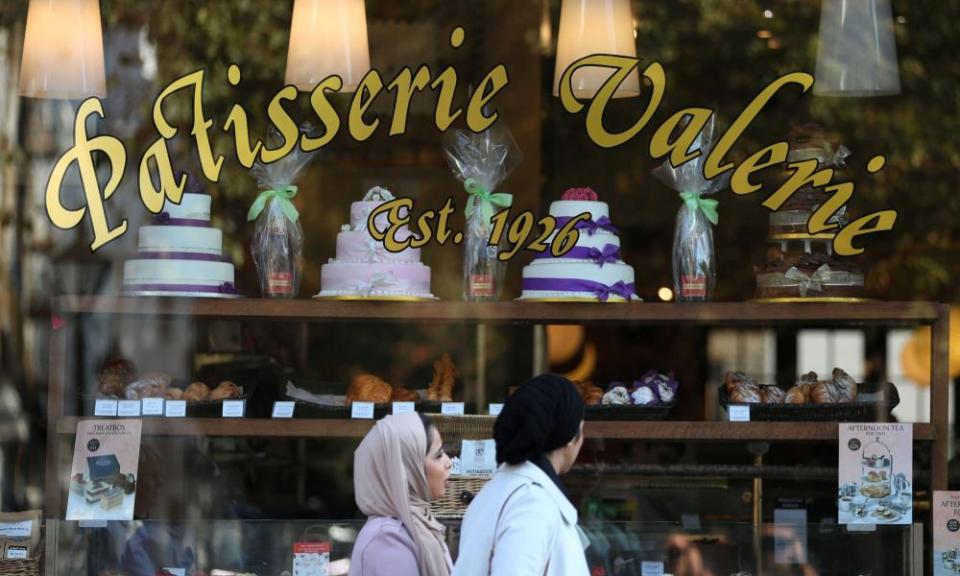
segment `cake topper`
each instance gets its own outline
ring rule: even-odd
[[[571,188],[565,191],[561,197],[561,200],[568,201],[598,201],[598,195],[592,188],[586,187],[581,188]]]
[[[367,202],[374,201],[390,201],[396,199],[392,192],[385,188],[378,186],[374,186],[365,194],[363,201]]]

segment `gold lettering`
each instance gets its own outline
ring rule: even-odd
[[[351,102],[349,113],[349,128],[351,136],[360,143],[369,139],[379,124],[379,118],[375,118],[371,123],[364,122],[363,115],[384,86],[378,72],[371,70],[362,79]]]
[[[857,236],[892,230],[897,218],[897,212],[893,210],[884,210],[867,215],[852,222],[839,231],[834,240],[834,252],[841,256],[853,256],[863,253],[865,249],[855,247],[852,242]],[[874,221],[872,228],[867,226]]]
[[[406,130],[407,116],[409,112],[409,105],[415,91],[423,91],[428,85],[430,81],[430,73],[428,67],[424,65],[419,68],[414,77],[409,67],[405,67],[394,79],[388,87],[388,91],[396,91],[394,113],[389,136],[405,134]]]
[[[500,64],[488,73],[481,82],[478,88],[471,96],[468,103],[466,122],[469,128],[476,133],[481,133],[491,126],[497,119],[499,115],[495,110],[489,117],[484,114],[484,107],[495,97],[498,92],[508,85],[509,81],[505,66]]]
[[[262,146],[262,142],[258,140],[251,147],[247,113],[244,108],[236,104],[231,108],[223,129],[228,132],[233,129],[237,156],[240,163],[246,168],[251,168]],[[240,68],[232,64],[228,69],[228,82],[236,87],[241,80]]]
[[[773,211],[778,210],[786,201],[789,197],[803,186],[810,185],[817,188],[825,186],[829,183],[833,176],[833,171],[830,167],[817,171],[819,164],[815,159],[787,163],[786,167],[793,170],[787,181],[761,204]]]
[[[844,182],[825,188],[823,192],[832,193],[832,196],[814,212],[808,223],[808,230],[810,234],[817,234],[839,228],[839,224],[835,223],[828,223],[828,220],[850,200],[854,191],[854,184],[851,182]]]
[[[650,154],[653,159],[658,159],[670,154],[671,166],[676,167],[701,155],[701,150],[690,151],[697,137],[703,130],[713,113],[710,109],[702,108],[687,108],[676,113],[667,120],[655,131],[650,144]],[[690,121],[683,127],[681,134],[672,143],[669,138],[687,117]]]
[[[283,140],[283,144],[274,150],[264,146],[261,152],[261,159],[266,165],[282,158],[291,152],[297,144],[299,129],[288,112],[283,107],[282,101],[292,101],[296,99],[298,94],[297,88],[293,86],[286,86],[275,95],[268,107],[268,117],[279,132]]]
[[[326,78],[315,87],[311,94],[311,105],[318,118],[324,127],[324,135],[318,138],[312,138],[305,135],[301,136],[300,147],[305,152],[310,152],[324,146],[334,138],[340,129],[340,119],[326,95],[327,91],[338,92],[342,87],[342,79],[338,76],[331,76]]]
[[[786,161],[789,151],[789,145],[785,142],[777,142],[758,151],[751,155],[737,166],[730,180],[730,187],[735,194],[744,195],[755,192],[762,187],[758,184],[753,184],[750,180],[750,176],[754,173],[774,165],[780,164]]]
[[[209,138],[209,130],[213,125],[213,121],[206,118],[204,114],[202,93],[204,84],[204,70],[197,70],[178,79],[168,85],[155,100],[153,111],[153,119],[157,130],[164,139],[170,140],[177,134],[177,130],[166,121],[162,109],[163,101],[169,96],[182,89],[193,88],[193,120],[191,133],[196,141],[202,170],[206,178],[213,182],[218,182],[224,158],[220,156],[214,157]],[[175,202],[180,202],[180,190],[171,195],[168,191],[168,196]]]
[[[123,220],[119,225],[112,229],[108,226],[103,202],[111,197],[121,181],[126,163],[126,152],[120,139],[105,135],[88,138],[86,127],[86,120],[92,113],[104,117],[102,104],[98,98],[88,98],[79,106],[74,127],[74,146],[62,155],[55,164],[47,184],[45,195],[47,212],[52,224],[61,229],[71,229],[79,224],[88,210],[95,239],[90,245],[92,252],[124,234],[127,229],[127,221]],[[61,190],[66,172],[73,162],[77,163],[86,200],[86,207],[72,210],[65,207],[61,200]],[[110,162],[110,177],[101,194],[93,159],[93,153],[98,151],[104,153]]]
[[[783,76],[773,82],[761,91],[722,135],[707,158],[704,167],[704,175],[708,180],[734,168],[733,163],[719,164],[743,133],[773,96],[783,87],[790,84],[796,84],[802,87],[804,93],[813,85],[814,79],[812,75],[806,73],[794,72]]]
[[[169,198],[175,203],[179,203],[187,180],[187,175],[183,174],[178,182],[174,174],[170,159],[166,139],[158,138],[147,150],[141,160],[139,168],[139,183],[141,199],[144,205],[150,212],[155,214],[160,212],[164,204],[165,198]],[[150,160],[155,162],[160,181],[160,188],[155,188],[150,171]]]

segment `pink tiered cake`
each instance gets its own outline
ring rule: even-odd
[[[350,213],[350,224],[342,227],[336,242],[336,257],[321,267],[321,290],[317,297],[340,297],[385,298],[405,297],[416,298],[433,298],[430,291],[431,269],[420,262],[420,249],[410,248],[397,253],[392,253],[370,235],[367,225],[370,214],[376,207],[395,198],[389,190],[374,186],[361,201],[352,203]],[[375,226],[378,231],[385,232],[389,227],[387,215],[383,214],[376,217]],[[413,236],[409,229],[403,226],[396,234],[396,239],[401,241]]]
[[[234,286],[234,265],[222,255],[222,231],[211,226],[211,196],[198,192],[183,193],[179,205],[166,200],[162,212],[154,218],[153,224],[139,228],[137,257],[124,263],[123,292],[129,295],[203,297],[235,297],[237,292]]]
[[[560,257],[553,257],[549,250],[536,256],[531,264],[522,269],[522,300],[538,300],[549,299],[598,301],[602,302],[636,300],[634,284],[634,268],[621,261],[618,231],[609,218],[608,204],[599,201],[593,189],[569,189],[563,195],[561,200],[550,203],[549,214],[555,218],[558,230],[573,218],[584,213],[589,213],[592,217],[575,225],[579,232],[579,238],[574,248]]]

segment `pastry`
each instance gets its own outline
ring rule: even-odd
[[[445,353],[434,364],[434,374],[428,392],[428,400],[434,401],[449,402],[453,400],[453,390],[455,379],[457,375],[456,368],[449,354]]]
[[[804,388],[800,385],[795,385],[788,390],[786,394],[785,401],[788,404],[804,404],[808,402],[808,397]]]
[[[125,395],[126,399],[133,400],[148,398],[163,398],[172,380],[170,376],[164,373],[158,372],[153,372],[142,375],[141,377],[127,385],[125,389]]]
[[[182,395],[182,399],[191,402],[199,402],[208,400],[210,395],[210,390],[207,385],[201,382],[194,382],[188,386]]]
[[[114,359],[106,361],[97,376],[98,386],[101,393],[110,396],[121,397],[125,395],[126,386],[135,380],[135,370],[133,366],[129,361],[121,359]]]
[[[855,401],[858,393],[858,385],[856,381],[841,369],[835,368],[832,373],[832,381],[839,391],[841,398],[840,402],[851,402]]]
[[[168,400],[179,400],[183,399],[184,393],[182,389],[172,387],[168,388],[165,394],[165,398]]]
[[[392,387],[392,392],[391,401],[396,402],[415,402],[419,399],[417,392],[401,386]]]
[[[111,488],[100,500],[102,510],[109,510],[121,506],[124,498],[124,491],[120,488]]]
[[[642,385],[635,388],[630,395],[631,403],[635,405],[640,405],[642,406],[656,404],[657,402],[657,398],[652,388],[646,385]]]
[[[731,402],[736,403],[759,403],[762,401],[760,388],[756,382],[756,380],[742,372],[728,372],[725,378],[724,384]]]
[[[362,373],[353,378],[347,390],[346,401],[348,407],[355,401],[370,402],[380,404],[390,403],[392,397],[393,389],[390,385],[377,376],[367,373]]]
[[[237,385],[230,381],[223,381],[210,393],[209,400],[216,401],[227,399],[236,398],[240,396],[241,392]]]
[[[594,385],[589,381],[573,381],[574,386],[576,387],[583,401],[586,406],[593,406],[601,403],[603,394],[603,389]]]
[[[752,386],[744,384],[734,390],[730,395],[730,402],[737,404],[742,404],[761,403],[762,401],[760,389],[756,386]]]
[[[764,386],[761,390],[761,394],[762,402],[768,404],[781,404],[785,402],[787,394],[783,389],[777,386]]]
[[[635,389],[639,386],[644,386],[648,387],[653,391],[655,398],[654,404],[669,404],[673,402],[679,386],[678,381],[674,378],[672,373],[668,375],[661,374],[654,370],[650,370],[642,376],[640,380],[634,383]]]
[[[602,400],[602,405],[629,405],[631,401],[630,395],[628,391],[624,386],[616,385],[611,388],[608,392],[603,395]]]
[[[742,372],[728,372],[725,377],[724,384],[728,394],[732,394],[735,390],[740,388],[745,385],[755,387],[757,386],[756,380]]]

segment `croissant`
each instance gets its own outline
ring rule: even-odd
[[[761,391],[761,396],[763,403],[772,404],[781,404],[785,402],[787,394],[783,389],[777,386],[764,386]]]
[[[856,399],[858,392],[858,383],[842,369],[835,368],[832,373],[832,382],[837,388],[840,394],[841,402],[852,402]]]
[[[188,386],[182,394],[182,398],[187,401],[195,402],[208,400],[210,395],[210,390],[208,386],[201,382],[194,382]]]
[[[799,385],[795,385],[788,390],[786,394],[785,401],[788,404],[804,404],[808,402],[808,397],[803,387]]]
[[[351,406],[353,401],[370,402],[381,404],[390,403],[393,393],[393,388],[387,383],[373,374],[365,373],[360,374],[353,378],[347,390],[346,401],[347,406]]]
[[[762,401],[761,393],[758,387],[742,384],[730,394],[730,398],[733,403],[761,403]]]
[[[453,400],[453,389],[457,372],[456,368],[449,354],[445,353],[434,364],[434,375],[428,390],[428,400],[435,401],[448,402]]]
[[[165,398],[169,400],[179,400],[183,399],[184,391],[178,388],[171,387],[167,389],[165,394]]]
[[[391,401],[398,402],[414,402],[418,400],[418,396],[417,392],[401,386],[392,387]]]
[[[727,393],[732,395],[734,391],[745,385],[756,388],[757,384],[755,380],[743,372],[728,372],[725,376],[724,383]]]

